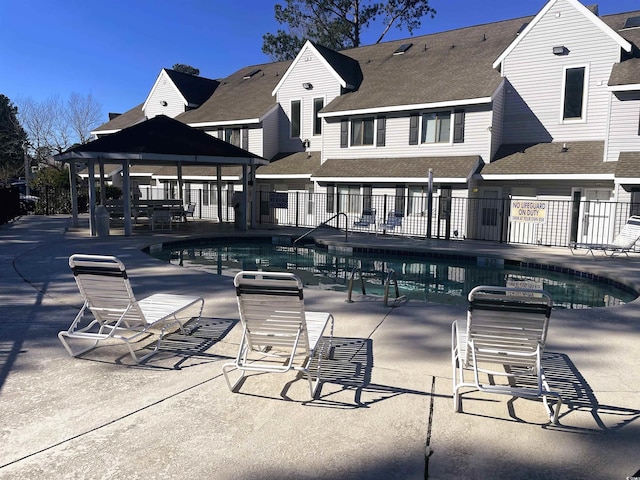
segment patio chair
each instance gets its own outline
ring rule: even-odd
[[[173,216],[171,210],[168,208],[153,208],[151,218],[151,229],[156,231],[156,228],[162,229],[163,227],[167,226],[170,231],[172,228]]]
[[[373,209],[364,209],[361,216],[358,220],[354,222],[353,227],[359,229],[364,229],[369,230],[372,226],[375,230],[376,222],[376,210],[372,208]]]
[[[186,219],[191,218],[193,219],[196,205],[192,203],[189,203],[184,210],[184,217],[186,222]]]
[[[390,232],[394,234],[402,229],[402,225],[403,215],[399,213],[398,215],[393,209],[388,214],[386,221],[378,226],[377,232]]]
[[[562,400],[559,394],[550,390],[541,363],[552,306],[552,299],[546,291],[540,290],[487,286],[479,286],[472,289],[468,296],[468,309],[466,325],[454,320],[452,327],[453,398],[455,411],[460,412],[462,405],[460,389],[469,387],[485,392],[535,399],[541,398],[552,422],[557,423]],[[555,408],[550,407],[547,396],[556,398]],[[495,383],[496,377],[503,377],[503,383]],[[470,372],[471,380],[465,379],[465,372]]]
[[[111,256],[75,254],[69,258],[69,264],[73,272],[76,283],[84,299],[84,304],[68,330],[58,332],[58,337],[70,355],[75,357],[96,347],[98,343],[110,339],[125,342],[133,358],[138,364],[157,352],[165,333],[177,325],[181,332],[186,334],[183,323],[176,315],[191,307],[199,308],[196,325],[202,313],[204,302],[203,297],[158,293],[139,301],[135,297],[124,265],[118,258]],[[150,334],[150,328],[163,324],[160,336],[153,351],[139,359],[131,344]],[[91,341],[88,346],[74,351],[69,344],[68,339]]]
[[[241,271],[235,277],[234,282],[243,334],[237,356],[234,362],[223,365],[223,372],[229,388],[233,392],[247,371],[274,373],[283,373],[293,370],[302,372],[308,379],[311,398],[315,398],[321,382],[321,360],[330,352],[333,335],[334,319],[332,314],[324,312],[310,312],[305,310],[302,281],[292,273],[245,271]],[[316,381],[312,382],[311,361],[317,356],[317,374]],[[230,380],[229,373],[232,369],[240,369],[240,376],[233,384]],[[321,341],[323,333],[330,322],[329,343]]]
[[[627,221],[619,233],[615,237],[611,243],[605,243],[601,244],[595,243],[585,243],[571,242],[570,249],[573,255],[576,249],[586,249],[585,255],[590,253],[594,256],[594,250],[601,250],[606,255],[611,257],[623,253],[628,256],[628,252],[632,249],[640,237],[640,216],[631,216]]]

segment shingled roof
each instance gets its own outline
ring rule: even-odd
[[[320,152],[297,152],[293,153],[289,152],[280,154],[271,159],[269,164],[259,167],[256,172],[256,178],[265,178],[275,176],[311,176],[321,165]]]
[[[142,109],[143,104],[142,103],[122,114],[119,114],[109,121],[96,128],[93,132],[112,132],[120,130],[144,121],[146,118]]]
[[[640,28],[623,28],[627,18],[640,16],[640,9],[638,11],[612,15],[602,17],[603,21],[620,35],[634,45],[632,56],[619,63],[614,64],[608,84],[609,86],[618,87],[629,85],[640,85],[640,54]]]
[[[565,175],[577,176],[582,175],[613,175],[616,168],[616,162],[603,162],[604,148],[604,141],[579,141],[575,142],[524,144],[514,144],[502,145],[491,162],[483,166],[480,173],[484,179],[501,176],[509,176],[546,175],[550,176]]]
[[[275,98],[271,93],[292,62],[285,61],[245,67],[220,81],[220,85],[209,99],[197,109],[186,112],[176,117],[180,121],[193,125],[211,122],[235,121],[260,118],[277,104]],[[253,76],[249,74],[258,70]]]
[[[621,152],[618,159],[615,172],[616,178],[631,178],[636,179],[640,178],[640,152]]]
[[[167,74],[183,96],[189,105],[200,106],[212,95],[219,83],[218,81],[169,69],[164,69]]]
[[[477,169],[481,162],[479,156],[461,156],[457,157],[418,157],[396,158],[368,158],[346,159],[330,159],[324,162],[321,167],[317,169],[313,175],[313,179],[317,181],[336,178],[352,178],[356,179],[369,178],[379,178],[388,179],[392,182],[396,179],[411,179],[417,182],[422,182],[428,178],[430,168],[435,179],[448,179],[452,181],[466,182]]]

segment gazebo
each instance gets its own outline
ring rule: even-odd
[[[249,209],[249,193],[253,194],[253,182],[256,166],[268,164],[267,160],[183,123],[165,116],[160,115],[110,135],[99,138],[91,142],[71,148],[65,152],[54,156],[54,160],[70,163],[73,226],[78,226],[78,212],[76,174],[77,164],[87,165],[89,180],[89,206],[91,235],[96,235],[96,198],[95,169],[96,163],[100,169],[100,181],[103,182],[104,164],[122,163],[124,224],[125,235],[131,235],[132,227],[131,218],[130,165],[176,165],[180,199],[182,196],[182,167],[190,165],[216,165],[218,184],[221,184],[221,167],[229,165],[242,165],[243,203],[244,212],[250,212],[250,223],[253,228],[255,220]],[[220,188],[218,188],[218,206],[222,206]],[[246,230],[246,221],[243,226]]]

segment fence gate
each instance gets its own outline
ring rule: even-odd
[[[484,189],[482,197],[478,199],[478,205],[479,209],[478,216],[478,224],[477,239],[492,241],[501,241],[504,202],[502,201],[501,189]]]
[[[582,221],[578,223],[578,242],[585,243],[607,243],[611,240],[613,211],[613,204],[609,202],[611,194],[611,191],[607,189],[586,189],[584,192],[585,200],[581,205],[581,217]]]

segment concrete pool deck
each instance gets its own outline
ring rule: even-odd
[[[347,304],[344,293],[306,289],[305,302],[309,310],[331,311],[335,317],[336,356],[326,366],[327,379],[315,401],[309,401],[307,384],[294,374],[251,375],[235,394],[228,391],[220,368],[235,355],[241,332],[231,278],[165,264],[141,252],[146,245],[193,235],[193,231],[90,238],[85,229],[68,229],[69,218],[26,216],[0,229],[0,479],[90,478],[325,479],[535,479],[624,479],[640,473],[640,299],[620,307],[553,311],[544,361],[552,388],[560,390],[565,401],[558,426],[549,424],[541,402],[472,392],[463,395],[463,413],[452,412],[450,344],[451,321],[465,317],[464,307],[410,301],[395,308],[384,307],[380,299],[360,298]],[[137,298],[161,291],[202,295],[205,299],[204,324],[194,338],[177,338],[144,365],[135,365],[124,345],[103,346],[76,358],[69,357],[57,338],[57,331],[67,328],[83,303],[66,262],[71,253],[113,254],[124,260]],[[388,244],[392,247],[501,257],[569,267],[613,279],[640,290],[640,254],[613,258],[571,255],[568,249],[504,245],[465,241],[416,240],[353,233],[349,245]],[[345,236],[323,231],[314,236],[321,241],[343,243]],[[226,233],[213,224],[195,233],[210,236]],[[140,350],[153,343],[152,337],[139,343]]]

